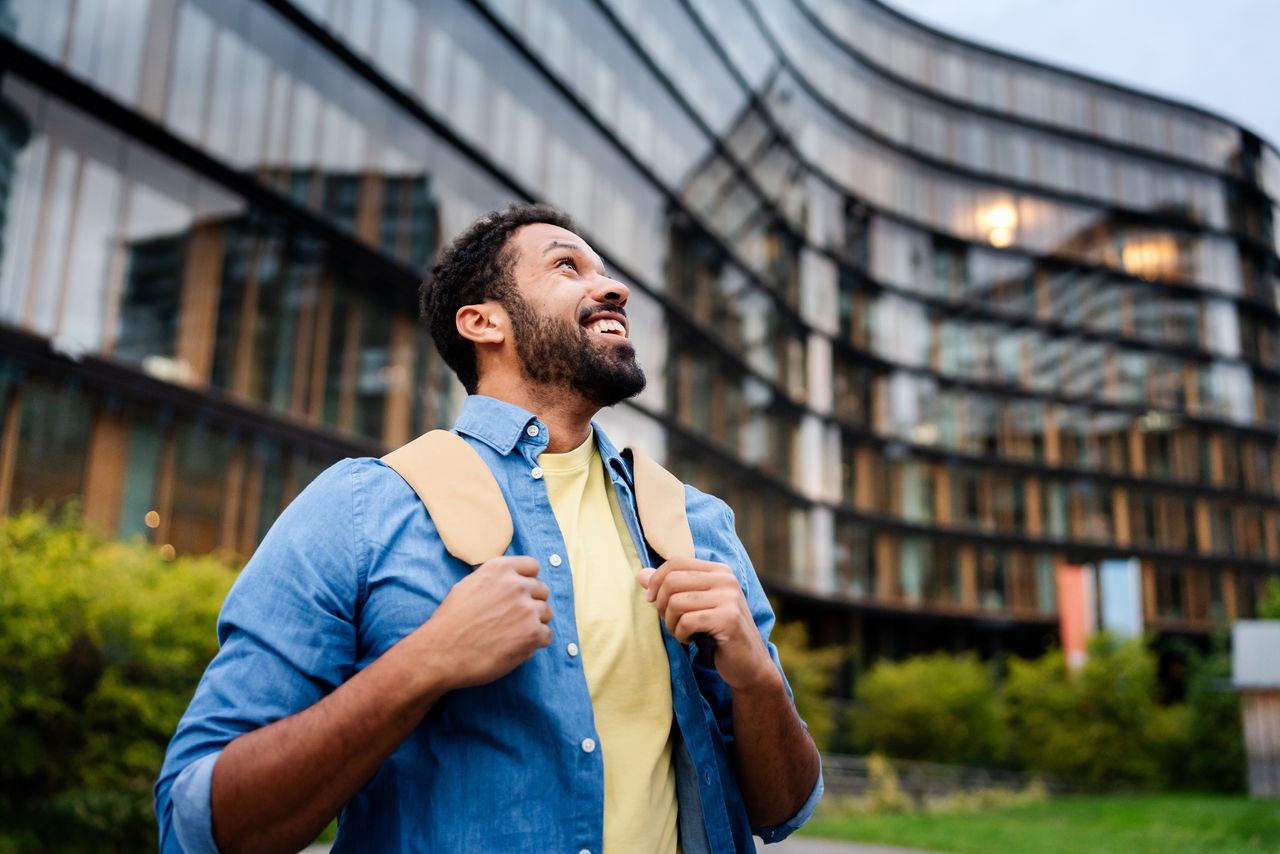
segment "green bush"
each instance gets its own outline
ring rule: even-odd
[[[1187,759],[1182,783],[1188,787],[1232,793],[1244,791],[1246,767],[1239,694],[1231,687],[1231,662],[1222,637],[1208,656],[1192,655],[1190,659],[1187,702],[1190,712]]]
[[[1280,620],[1280,578],[1270,578],[1265,588],[1263,597],[1258,607],[1258,619]]]
[[[54,519],[32,510],[0,521],[0,752],[0,850],[148,850],[156,845],[151,790],[171,734],[217,644],[214,632],[217,611],[235,575],[229,567],[211,558],[162,559],[157,549],[145,545],[108,542],[82,528],[73,509]]]
[[[808,726],[816,745],[822,750],[828,750],[837,721],[836,702],[831,695],[838,669],[848,656],[846,650],[838,646],[816,648],[810,647],[807,629],[802,622],[776,623],[769,639],[777,646],[783,668],[793,693],[797,711]]]
[[[1157,702],[1158,688],[1155,656],[1139,640],[1121,641],[1101,632],[1090,641],[1087,662],[1078,673],[1068,673],[1061,651],[1053,651],[1035,660],[1011,659],[1004,694],[1005,708],[1014,759],[1029,770],[1053,775],[1092,786],[1129,785],[1150,786],[1169,783],[1173,768],[1186,751],[1190,719],[1186,706],[1162,707]]]
[[[911,658],[901,662],[878,661],[859,681],[850,723],[855,744],[864,752],[879,752],[896,758],[924,760],[956,764],[990,764],[1000,762],[1005,752],[1005,738],[996,700],[996,689],[990,670],[972,653],[957,656],[940,653]]]

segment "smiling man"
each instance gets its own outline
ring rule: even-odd
[[[405,479],[379,459],[345,459],[324,472],[282,514],[237,580],[218,619],[220,647],[171,743],[155,793],[162,851],[297,851],[341,811],[336,851],[752,852],[751,833],[776,842],[805,821],[822,794],[818,754],[797,714],[768,635],[774,619],[724,502],[685,486],[685,508],[697,558],[656,559],[638,526],[633,465],[591,421],[599,410],[642,392],[646,380],[629,339],[626,286],[612,277],[566,216],[546,206],[520,205],[481,218],[444,250],[422,292],[422,313],[439,350],[470,394],[453,429],[491,470],[511,513],[514,535],[506,554],[473,568],[449,553],[432,518]],[[697,643],[714,648],[713,664],[695,655]]]

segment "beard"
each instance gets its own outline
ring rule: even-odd
[[[576,326],[549,316],[537,314],[519,294],[510,294],[503,302],[512,323],[517,353],[526,379],[539,385],[574,392],[593,405],[606,408],[638,394],[645,388],[647,380],[630,342],[606,345],[593,342],[583,324],[594,312],[590,308],[581,312]],[[622,316],[626,313],[621,305],[614,304],[603,307]]]

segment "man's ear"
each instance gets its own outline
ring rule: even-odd
[[[488,301],[484,303],[461,306],[455,316],[455,323],[458,333],[465,339],[477,344],[502,344],[506,339],[506,335],[510,325],[508,316],[501,304],[494,301]]]

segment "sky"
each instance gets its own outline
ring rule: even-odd
[[[945,32],[1028,57],[1199,106],[1238,122],[1280,148],[1280,0],[885,0],[894,9]]]

